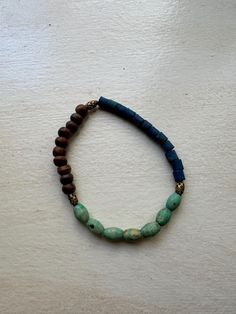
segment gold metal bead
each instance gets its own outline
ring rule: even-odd
[[[78,204],[78,199],[76,194],[74,193],[70,194],[68,196],[70,203],[74,206]]]
[[[177,194],[182,195],[184,191],[185,187],[184,182],[177,182],[176,184],[175,191]]]
[[[98,101],[96,100],[90,100],[90,101],[86,103],[86,105],[88,109],[88,110],[92,110],[96,108],[98,105]]]

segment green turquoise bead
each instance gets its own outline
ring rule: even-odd
[[[103,233],[104,237],[110,240],[117,241],[122,239],[123,237],[123,230],[119,228],[113,227],[109,227],[111,228],[106,228]]]
[[[140,232],[143,237],[151,237],[155,235],[160,231],[161,227],[157,222],[151,222],[146,224],[142,227]]]
[[[80,203],[79,203],[75,206],[74,207],[74,214],[77,219],[81,222],[86,224],[89,219],[89,215],[88,211],[85,206]]]
[[[87,222],[87,226],[90,231],[98,235],[99,235],[103,234],[104,228],[102,224],[97,220],[92,218],[88,218],[90,219]]]
[[[176,209],[180,204],[181,200],[181,196],[179,194],[175,193],[174,193],[172,194],[171,194],[167,200],[166,204],[166,208],[167,208],[172,211]]]
[[[171,217],[172,213],[168,208],[165,208],[161,209],[158,213],[156,218],[156,222],[160,223],[158,224],[162,226],[166,224],[167,224]]]
[[[123,234],[123,238],[127,241],[134,241],[140,239],[142,237],[141,233],[139,229],[131,228],[130,229],[126,229]]]

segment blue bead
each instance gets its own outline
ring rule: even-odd
[[[165,133],[159,132],[156,137],[156,141],[160,143],[163,143],[169,139],[163,134]]]
[[[144,119],[136,113],[132,119],[132,122],[137,126],[139,126],[143,123]]]
[[[147,130],[146,133],[150,138],[155,139],[159,132],[160,131],[153,126]]]
[[[173,170],[183,170],[184,169],[183,164],[181,159],[177,159],[172,162],[172,166]]]
[[[141,123],[140,127],[145,133],[152,127],[152,124],[145,120],[144,120],[142,124]]]
[[[117,102],[116,108],[115,108],[117,113],[120,115],[123,115],[125,112],[125,107],[118,103]]]
[[[132,119],[135,114],[135,112],[128,108],[122,105],[117,103],[116,108],[115,106],[115,111],[116,111],[118,115],[125,119],[129,120],[133,120]]]
[[[100,97],[99,102],[98,102],[101,109],[106,110],[112,112],[125,119],[131,121],[133,121],[134,116],[135,118],[136,113],[130,109],[112,100],[102,97]],[[142,120],[143,122],[143,119]]]
[[[112,100],[108,99],[104,97],[100,97],[98,102],[101,109],[109,111],[113,111],[115,110],[118,103]]]
[[[174,147],[174,145],[168,140],[166,141],[161,145],[165,152],[167,152],[173,149]]]
[[[126,112],[126,116],[130,118],[131,121],[132,119],[135,115],[135,112],[132,110],[127,108]]]
[[[174,177],[176,182],[180,182],[184,180],[185,180],[185,176],[183,170],[174,170],[173,173]]]
[[[166,154],[165,154],[167,159],[169,162],[173,162],[174,160],[178,159],[178,158],[177,154],[175,150],[171,150],[171,151],[166,152]]]

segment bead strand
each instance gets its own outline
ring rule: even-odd
[[[163,133],[156,129],[153,125],[130,109],[112,100],[104,98],[105,97],[100,97],[99,102],[99,107],[104,110],[111,112],[127,120],[138,127],[140,129],[148,136],[157,143],[161,146],[165,153],[168,160],[171,164],[173,171],[173,175],[176,182],[182,182],[185,178],[183,170],[183,166],[182,162],[178,157],[174,150],[174,146]]]
[[[75,112],[70,116],[70,120],[66,122],[65,127],[61,127],[58,131],[58,136],[55,140],[56,145],[53,149],[54,163],[60,176],[60,181],[62,185],[62,190],[68,197],[70,202],[73,206],[74,214],[77,219],[88,228],[91,232],[108,240],[115,241],[125,240],[127,242],[134,242],[140,239],[152,237],[160,232],[161,228],[169,222],[172,216],[173,211],[180,205],[185,186],[183,181],[185,178],[183,170],[184,169],[182,161],[174,150],[174,146],[166,136],[147,121],[130,109],[114,101],[101,97],[98,101],[94,100],[89,102],[85,105],[80,104],[75,108]],[[73,182],[74,178],[71,172],[71,167],[68,163],[66,156],[66,150],[70,139],[77,131],[82,124],[89,111],[94,109],[99,106],[103,110],[109,111],[129,121],[141,130],[153,140],[160,145],[163,150],[168,161],[172,166],[174,178],[176,182],[175,188],[175,192],[169,196],[164,207],[157,214],[155,220],[147,223],[139,229],[135,228],[129,228],[125,230],[115,227],[111,227],[105,228],[100,221],[94,218],[90,217],[89,213],[86,207],[79,202],[75,192],[76,188]]]
[[[69,140],[82,124],[84,119],[88,113],[88,106],[81,104],[75,108],[75,112],[70,116],[70,120],[67,122],[65,127],[61,127],[58,131],[58,136],[55,141],[56,146],[53,148],[54,163],[57,167],[58,174],[60,175],[60,181],[62,185],[62,191],[68,196],[70,201],[74,206],[79,202],[75,193],[76,188],[73,182],[73,176],[71,173],[71,168],[67,161],[66,154],[66,149],[69,143]]]
[[[115,227],[111,227],[105,228],[99,220],[90,217],[89,213],[86,207],[80,203],[76,204],[74,207],[74,215],[81,223],[86,225],[89,230],[93,233],[99,236],[106,238],[107,240],[116,241],[124,240],[128,242],[134,242],[141,239],[155,236],[162,229],[160,228],[164,226],[170,221],[173,211],[179,206],[181,202],[181,195],[176,193],[171,194],[167,200],[164,208],[163,208],[156,214],[156,221],[145,224],[141,229],[133,228],[129,228],[123,231],[122,229]]]

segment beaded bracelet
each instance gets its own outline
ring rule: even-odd
[[[57,171],[60,176],[60,181],[62,185],[62,190],[68,197],[70,202],[73,206],[75,217],[82,223],[87,226],[90,231],[95,234],[103,237],[109,240],[115,241],[124,240],[130,242],[144,238],[151,237],[155,235],[160,231],[161,227],[167,224],[171,217],[174,210],[179,206],[184,190],[184,185],[183,180],[185,180],[182,161],[178,157],[173,145],[164,134],[154,127],[153,125],[130,109],[118,103],[100,96],[99,100],[93,100],[84,105],[79,105],[75,108],[75,112],[70,117],[70,121],[67,122],[65,127],[58,129],[58,136],[55,141],[56,145],[53,150],[54,159],[54,163],[57,167]],[[141,229],[131,228],[125,230],[115,227],[111,227],[105,228],[98,220],[91,218],[86,208],[83,204],[79,203],[75,192],[76,188],[73,182],[73,176],[71,173],[71,168],[65,156],[69,138],[76,132],[89,112],[99,108],[112,113],[122,118],[127,120],[144,132],[148,137],[161,146],[165,153],[166,158],[171,165],[173,170],[173,175],[176,182],[175,192],[169,196],[164,207],[157,214],[155,221],[146,223]]]

